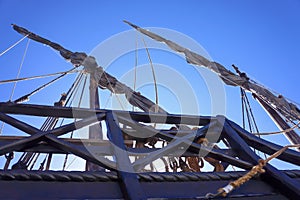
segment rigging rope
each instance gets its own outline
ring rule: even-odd
[[[108,84],[112,90],[112,93],[115,94],[115,98],[116,97],[118,102],[120,105],[122,110],[125,110],[125,108],[124,108],[122,103],[117,93],[116,93],[112,83],[111,83],[109,78],[108,77],[106,73],[103,73],[103,74],[105,77],[108,83]]]
[[[83,75],[85,74],[81,73],[76,77],[76,79],[75,80],[68,91],[66,95],[68,95],[68,99],[66,100],[66,104],[64,105],[68,105],[69,101],[71,106],[76,96],[83,79]],[[68,156],[68,154],[66,154],[66,156],[64,160],[63,166],[63,170],[67,169],[66,168],[65,166],[67,162]],[[62,126],[62,125],[64,121],[64,117],[61,122],[60,126]],[[83,82],[86,82],[87,78],[87,76],[85,76],[85,81]],[[71,136],[72,138],[73,132],[73,131],[72,131]],[[84,86],[83,86],[84,89],[86,87]],[[85,83],[83,84],[85,85]],[[82,93],[83,95],[83,92]]]
[[[77,67],[73,67],[73,68],[67,71],[61,75],[45,84],[44,84],[33,91],[25,95],[14,101],[14,103],[21,103],[25,101],[28,101],[30,96],[34,95],[36,93],[45,88],[56,81],[60,79],[66,75],[71,71],[72,71]]]
[[[44,165],[49,154],[48,153],[40,164],[39,170],[42,171],[44,169]]]
[[[264,173],[265,171],[263,168],[269,161],[279,156],[285,151],[289,148],[293,148],[300,147],[300,144],[297,144],[293,145],[287,145],[282,148],[273,154],[269,157],[265,159],[261,159],[259,160],[257,165],[253,166],[253,168],[247,173],[245,175],[234,181],[229,183],[228,185],[222,188],[218,189],[218,193],[216,194],[209,193],[204,196],[208,199],[213,198],[220,196],[225,197],[231,192],[235,189],[239,187],[248,181],[255,176],[255,175]]]
[[[84,73],[80,73],[76,78],[75,80],[66,94],[67,98],[68,97],[65,104],[66,104],[67,106],[70,101],[70,106],[71,106],[74,100],[80,85],[83,79],[82,80],[83,74]]]
[[[298,127],[300,124],[300,120],[299,122],[290,128],[280,131],[271,132],[257,133],[252,133],[255,135],[270,135],[284,133],[289,132],[297,128],[300,128]]]
[[[22,41],[26,38],[27,38],[29,34],[28,34],[23,37],[18,41],[8,48],[1,53],[0,52],[0,57],[10,50]]]
[[[77,107],[80,108],[83,97],[84,92],[87,80],[87,76],[85,76],[84,84],[83,85],[79,100],[78,105]],[[69,156],[69,154],[66,154],[65,157],[63,165],[63,170],[65,170],[67,161]],[[72,131],[70,137],[71,138],[73,138],[74,131]],[[74,122],[76,122],[76,118],[75,117]],[[76,93],[73,95],[76,96]]]
[[[105,103],[103,108],[106,109],[111,98],[112,98],[112,94],[111,92],[108,98],[107,97],[106,103]]]
[[[143,37],[143,41],[147,54],[150,64],[153,78],[155,90],[155,98],[156,96],[155,101],[156,105],[155,108],[155,112],[158,112],[158,91],[156,77],[154,68],[152,60],[146,43]]]
[[[251,120],[250,116],[250,112],[247,105],[245,105],[245,107],[247,117],[248,125],[250,132],[253,133]],[[244,105],[246,103],[245,100],[245,96],[243,100],[244,101]]]
[[[248,97],[244,89],[242,87],[241,90],[243,92],[244,102],[247,105],[245,105],[247,113],[247,114],[249,125],[254,126],[256,133],[260,139],[261,135],[260,133],[255,119],[252,110]],[[267,158],[266,154],[264,153],[263,152],[264,158]],[[252,128],[250,126],[250,130],[253,135],[253,133]],[[253,146],[254,152],[256,152],[257,148],[256,150]],[[258,153],[260,154],[259,150]],[[249,115],[250,112],[250,117]]]
[[[37,161],[38,157],[39,157],[40,153],[26,152],[24,152],[20,159],[19,159],[17,163],[12,166],[12,169],[27,169],[29,166],[31,171]],[[60,118],[54,117],[47,117],[40,129],[41,131],[45,131],[52,130],[56,125],[59,119]],[[49,168],[52,156],[51,152],[50,154],[47,154],[44,159],[40,164],[39,170],[43,170],[44,169],[44,165],[46,161],[47,156],[48,158],[48,160],[46,169]],[[59,106],[65,106],[66,94],[62,94],[61,98],[60,98],[59,102],[54,103],[54,105]],[[70,91],[69,89],[68,93]]]
[[[41,153],[38,153],[33,162],[30,168],[30,170],[32,170],[37,161],[40,154]]]
[[[244,110],[245,112],[244,108],[245,108],[244,102],[243,98],[244,100],[244,93],[241,91],[243,91],[241,87],[240,89],[241,98],[242,110],[242,122],[244,130],[245,128],[245,115]]]
[[[28,152],[24,152],[22,156],[19,159],[17,163],[12,166],[12,169],[27,169],[29,166],[30,170],[33,169],[34,166],[37,160],[40,155],[40,153]],[[58,121],[58,118],[48,117],[47,117],[40,129],[41,131],[45,131],[50,130],[54,128]],[[43,161],[40,165],[40,170],[41,170],[44,164],[43,165]]]
[[[136,31],[136,36],[135,51],[135,58],[134,73],[134,83],[133,90],[136,91],[136,87],[137,73],[138,57],[138,31]]]
[[[249,109],[249,110],[251,117],[252,121],[257,132],[259,132],[257,124],[254,117],[250,103],[246,93],[244,89],[242,89],[244,94],[245,94],[244,97],[245,95],[245,100]]]
[[[67,165],[65,169],[68,169],[78,157],[74,157],[72,161],[68,164],[68,167]]]
[[[50,164],[52,160],[53,153],[49,153],[47,158],[46,169],[47,170],[49,170],[50,166]]]
[[[137,73],[138,57],[138,33],[139,35],[138,31],[136,31],[136,35],[135,50],[135,58],[134,73],[134,82],[133,91],[136,91],[136,85],[137,77]],[[135,107],[133,105],[132,107],[132,111],[135,111]]]
[[[42,78],[49,77],[53,76],[67,73],[68,74],[80,72],[83,70],[74,70],[69,72],[68,71],[60,72],[52,73],[43,75],[39,75],[28,77],[19,78],[13,79],[4,80],[0,80],[0,84],[10,83],[15,82],[24,81],[36,79]]]
[[[292,115],[292,113],[285,110],[280,107],[272,106],[272,103],[268,102],[268,101],[261,97],[259,98],[263,101],[277,112],[279,113],[285,118],[289,120],[292,120],[284,115],[284,114],[288,115]],[[300,121],[299,118],[300,120],[300,115],[297,115],[297,117],[298,119],[296,120]],[[252,93],[253,94],[255,95],[256,94]]]
[[[240,90],[242,103],[242,113],[243,127],[245,130],[245,120],[244,115],[245,117],[245,112],[246,110],[247,119],[249,128],[251,133],[253,132],[252,129],[253,124],[255,129],[256,129],[257,134],[259,132],[258,127],[255,120],[250,103],[247,95],[244,88],[240,86]],[[233,64],[232,66],[235,70],[238,76],[242,77],[246,77],[247,79],[247,75],[244,73],[243,73]]]
[[[24,61],[26,56],[30,41],[30,39],[28,39],[28,41],[26,45],[24,53],[20,64],[16,78],[19,78],[20,73],[23,66]],[[14,94],[14,93],[16,86],[17,82],[15,82],[13,86],[12,92],[10,96],[9,101],[11,101]]]
[[[79,85],[80,86],[83,79],[83,73],[79,74],[81,75],[78,75],[73,83],[67,93],[67,95],[70,94],[68,97],[67,101],[66,99],[66,104],[64,105],[68,105],[68,104],[70,100],[70,104],[71,106],[76,96],[79,89]],[[63,164],[63,169],[61,170],[65,170],[65,166],[68,158],[68,154],[67,153]],[[60,126],[62,126],[62,125],[64,121],[64,117],[61,122]],[[85,82],[87,78],[87,77],[86,75],[85,78]],[[73,132],[72,130],[71,137],[72,137]]]
[[[17,74],[16,78],[19,78],[20,73],[23,66],[24,61],[26,56],[29,45],[30,39],[28,39],[24,52],[22,58]],[[15,82],[12,89],[11,94],[9,98],[9,101],[11,101],[15,91],[17,82]],[[1,134],[4,127],[4,122],[2,122],[0,130],[0,134]],[[24,37],[25,40],[26,37],[28,36]],[[0,56],[3,55],[2,53]],[[24,40],[23,39],[21,40],[20,41]],[[16,44],[18,44],[17,42]]]

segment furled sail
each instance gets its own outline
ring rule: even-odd
[[[78,67],[82,65],[89,72],[93,74],[98,83],[98,86],[102,89],[107,89],[116,94],[125,94],[126,98],[130,104],[141,109],[146,112],[153,112],[166,113],[166,111],[144,96],[137,92],[132,89],[126,85],[118,81],[115,77],[104,71],[102,67],[98,65],[94,57],[88,55],[84,53],[78,52],[73,52],[64,48],[60,45],[37,35],[23,28],[16,25],[13,25],[14,30],[21,34],[26,36],[31,39],[49,46],[58,51],[62,57],[71,62],[74,66]]]
[[[271,92],[267,89],[261,86],[254,81],[250,79],[245,75],[237,75],[229,70],[228,70],[222,65],[216,62],[213,62],[198,54],[173,42],[158,35],[131,23],[127,21],[123,21],[128,24],[143,34],[144,34],[157,41],[162,42],[169,46],[173,50],[180,53],[184,54],[187,62],[194,65],[207,67],[214,72],[218,74],[225,84],[233,86],[239,86],[246,90],[251,92],[256,95],[262,99],[276,110],[285,117],[290,120],[300,120],[300,111],[298,107],[292,103],[287,101],[282,95],[276,96]]]

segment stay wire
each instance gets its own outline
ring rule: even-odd
[[[27,38],[29,34],[26,35],[11,46],[5,50],[1,53],[0,52],[0,57],[6,53],[10,50],[17,45],[26,38]]]
[[[85,76],[85,77],[82,89],[79,100],[77,108],[78,106],[78,109],[81,105],[84,93],[84,92],[86,85],[87,80],[87,76]],[[63,170],[62,168],[63,172],[66,168],[66,165],[68,160],[69,154],[66,154],[65,157],[63,165]],[[73,138],[74,131],[72,131],[70,137],[71,138]],[[76,122],[76,119],[74,119],[74,122]],[[74,94],[75,97],[77,92]]]
[[[147,54],[149,62],[151,67],[152,75],[154,83],[155,95],[155,113],[159,112],[158,111],[159,103],[158,90],[156,78],[155,72],[152,60],[150,54],[150,53],[145,40],[143,39],[145,38],[142,38]],[[153,124],[154,128],[156,128],[156,123]]]
[[[30,169],[31,169],[35,166],[34,165],[40,154],[38,153],[39,154],[32,152],[24,152],[22,156],[19,158],[18,162],[22,162],[23,163],[28,167],[31,165]],[[53,119],[51,117],[47,117],[43,124],[42,125],[40,129],[42,131],[44,131],[49,130],[49,126],[50,128],[52,121],[53,123]]]
[[[245,106],[246,114],[249,128],[250,132],[253,133],[251,124],[249,111],[247,106]],[[244,101],[244,103],[246,103],[245,98],[243,99]]]
[[[18,78],[14,79],[2,80],[0,80],[0,84],[10,83],[24,81],[37,79],[41,78],[45,78],[58,75],[67,73],[65,70],[64,72],[59,72],[42,75],[38,75],[29,77]],[[80,72],[83,70],[73,70],[75,71],[67,72],[69,73],[68,74]]]
[[[255,135],[260,135],[258,134],[263,135],[271,135],[284,133],[289,132],[297,128],[299,128],[300,122],[300,120],[298,123],[291,127],[287,129],[280,131],[269,132],[259,133],[252,133]]]
[[[28,39],[25,49],[20,65],[18,71],[16,78],[19,78],[20,73],[22,69],[24,61],[26,56],[30,41],[30,39]],[[15,91],[17,82],[15,82],[13,86],[13,88],[10,96],[9,101],[11,101]]]
[[[245,110],[244,99],[244,95],[243,90],[244,89],[240,88],[241,100],[241,102],[242,106],[241,104],[242,108],[242,123],[244,130],[245,128]]]
[[[32,164],[31,165],[30,170],[32,170],[37,161],[40,154],[39,152],[35,157],[35,158]]]
[[[136,35],[135,48],[135,58],[134,73],[134,83],[133,90],[136,91],[137,74],[138,56],[138,33],[139,35],[138,31],[136,31]],[[133,105],[132,107],[132,111],[134,111],[135,107]]]
[[[56,125],[58,121],[58,118],[48,117],[47,118],[43,124],[42,125],[40,129],[41,131],[45,131],[53,129]],[[25,161],[25,160],[22,162],[31,163],[31,165],[30,169],[34,169],[33,168],[38,159],[40,155],[40,153],[36,154],[38,155],[31,153],[24,153],[27,157],[30,156],[31,158],[31,160],[29,161]],[[49,157],[49,153],[48,155],[47,153],[44,159],[40,164],[39,170],[43,170],[44,166],[48,157],[49,158],[52,156]],[[67,93],[68,95],[70,92],[73,88],[75,84],[73,83]],[[78,82],[78,77],[80,77],[80,75],[78,75],[75,80],[75,82]],[[60,127],[62,125],[63,121],[63,119],[61,123]],[[48,159],[49,163],[51,161]],[[21,160],[20,158],[19,162]],[[33,163],[30,162],[34,161],[33,162]],[[29,163],[28,166],[30,165]],[[34,158],[35,156],[35,160]]]
[[[111,83],[108,78],[106,74],[107,73],[103,73],[105,77],[108,82],[108,83],[110,86],[112,90],[112,93],[115,94],[115,98],[116,97],[118,102],[120,105],[122,110],[125,110],[125,108],[124,108],[122,103],[119,97],[115,91],[112,84]]]
[[[138,56],[138,31],[136,31],[136,35],[135,50],[135,58],[134,73],[134,85],[133,90],[136,91],[137,74]]]
[[[40,164],[39,170],[42,171],[44,168],[44,166],[48,156],[50,155],[48,154],[47,153],[43,160]]]
[[[50,81],[46,83],[29,93],[25,95],[14,101],[14,103],[20,103],[28,100],[30,96],[31,96],[45,88],[58,80],[62,78],[66,75],[68,74],[68,72],[72,71],[77,67],[73,67],[73,68],[69,70],[65,73]]]
[[[296,115],[286,110],[287,109],[282,109],[281,107],[277,106],[278,107],[274,106],[273,105],[272,101],[264,99],[268,97],[266,97],[262,95],[256,91],[254,91],[254,92],[248,89],[247,90],[253,94],[251,95],[255,95],[261,99],[268,105],[279,112],[280,113],[284,113],[288,116],[292,118],[296,118],[296,119],[300,120],[300,116],[298,115]],[[218,74],[218,76],[235,86],[240,86],[240,87],[242,86],[236,83],[232,80],[231,80],[227,77],[223,75],[219,72],[213,71]],[[250,79],[249,82],[258,86],[268,91],[273,91],[270,93],[274,94],[277,93],[266,87]],[[239,69],[232,65],[236,70]],[[285,108],[287,107],[282,107]]]
[[[65,105],[67,105],[71,106],[73,102],[78,91],[80,85],[83,79],[82,80],[83,74],[84,73],[80,73],[76,78],[75,80],[66,94],[67,97]],[[60,125],[61,127],[64,122],[64,117],[61,121]]]
[[[241,88],[244,95],[244,100],[247,107],[248,107],[251,118],[248,118],[248,122],[250,120],[251,127],[252,126],[255,130],[257,135],[258,132],[258,136],[259,138],[261,137],[256,121],[254,117],[254,114],[253,114],[251,106],[247,95],[244,89]],[[266,153],[263,153],[264,158],[266,159],[267,157]],[[258,149],[253,148],[256,153],[256,151]],[[260,151],[257,152],[260,154]],[[252,134],[254,134],[253,131]]]
[[[111,92],[108,98],[107,97],[106,103],[105,103],[103,108],[106,109],[108,105],[108,104],[110,101],[112,97],[112,93]]]
[[[247,95],[245,91],[243,89],[244,95],[245,93],[245,98],[247,105],[249,108],[250,113],[252,121],[257,133],[259,133],[258,127],[253,113],[249,100]]]
[[[23,66],[24,61],[26,56],[30,41],[30,39],[28,39],[24,52],[22,58],[17,74],[16,78],[19,78],[20,73]],[[16,88],[16,84],[18,83],[15,82],[12,89],[9,99],[9,101],[11,101],[15,91]],[[0,56],[2,55],[10,49],[12,48],[28,36],[28,35],[25,37],[24,37],[16,43],[10,48],[0,55]],[[2,131],[4,127],[4,122],[2,122],[0,130],[0,136],[2,133]]]
[[[22,159],[20,158],[18,162],[22,162],[28,166],[28,167],[31,166],[30,169],[34,169],[33,168],[40,155],[40,153],[26,152],[24,152],[24,158]],[[40,129],[41,131],[45,131],[53,129],[56,124],[58,120],[57,118],[49,117],[48,116],[42,125]]]
[[[150,54],[149,50],[148,49],[147,45],[144,39],[144,38],[142,39],[146,50],[149,61],[151,68],[153,78],[155,90],[155,104],[156,102],[155,112],[158,112],[158,102],[159,104],[158,95],[158,90],[156,78],[155,72],[152,60]]]
[[[297,124],[293,123],[296,124],[292,127],[281,131],[268,132],[262,133],[252,133],[255,135],[259,135],[257,134],[264,135],[270,135],[284,133],[288,132],[297,128],[298,129],[300,129],[299,124],[300,126],[300,121],[299,119]],[[273,108],[275,111],[281,113],[280,110],[283,112],[285,112],[285,111],[278,107],[277,108]],[[267,104],[269,103],[264,99],[262,97],[261,100],[265,102]],[[286,118],[289,120],[291,119]],[[298,117],[300,117],[299,115]]]
[[[66,94],[67,98],[66,103],[67,106],[70,101],[70,105],[71,105],[75,97],[75,95],[74,96],[72,95],[77,93],[79,87],[77,87],[81,84],[83,76],[83,73],[80,73],[76,78],[75,80]]]

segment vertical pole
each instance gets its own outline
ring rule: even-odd
[[[90,105],[90,109],[99,109],[100,107],[99,95],[98,90],[98,84],[95,78],[95,71],[92,71],[90,74],[90,82],[89,91]],[[102,130],[102,126],[100,122],[99,124],[96,124],[89,127],[89,139],[97,139],[102,140],[103,138]],[[98,165],[95,164],[87,161],[86,164],[86,170],[88,171],[92,171],[103,170],[103,168]]]

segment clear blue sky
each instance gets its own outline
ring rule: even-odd
[[[143,27],[161,27],[175,30],[187,35],[202,45],[212,58],[231,70],[231,64],[237,65],[242,71],[246,71],[251,77],[275,91],[296,102],[300,102],[300,95],[298,91],[300,40],[300,0],[277,1],[269,0],[248,0],[240,1],[236,0],[216,1],[212,0],[166,1],[157,0],[151,1],[102,1],[56,0],[48,1],[26,0],[0,0],[0,32],[1,36],[0,51],[2,51],[22,37],[11,29],[10,23],[15,23],[61,44],[72,51],[90,52],[96,45],[113,35],[131,28],[121,21],[125,19]],[[71,65],[67,63],[51,50],[31,40],[27,56],[20,77],[43,74],[71,69]],[[26,43],[26,40],[15,48],[0,58],[0,64],[1,68],[0,79],[15,78],[20,64]],[[226,87],[228,116],[240,123],[240,112],[239,89]],[[40,103],[47,99],[49,104],[58,99],[60,95],[68,84],[57,83],[61,85],[50,88],[50,92],[38,96]],[[253,103],[257,113],[258,123],[263,131],[276,129],[270,120],[265,120],[266,116],[257,104]],[[36,87],[40,82],[39,80],[17,85],[15,98]],[[0,85],[1,92],[0,97],[1,101],[7,101],[13,84]],[[286,143],[285,139],[277,137],[278,142]],[[51,97],[55,91],[58,96]],[[62,91],[57,91],[60,86]]]

